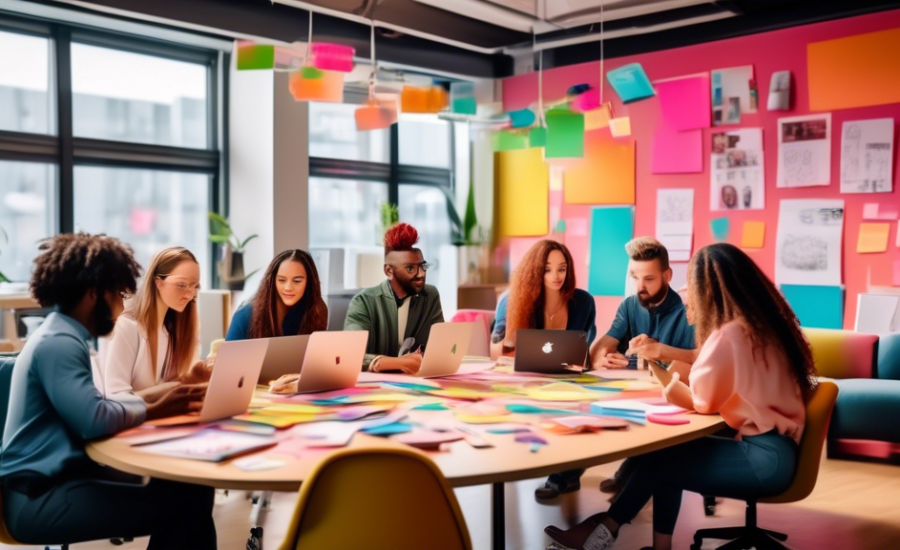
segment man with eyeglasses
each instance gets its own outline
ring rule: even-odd
[[[344,330],[367,330],[369,334],[364,367],[371,372],[397,371],[414,375],[419,369],[432,325],[444,321],[438,290],[433,286],[424,284],[429,265],[424,260],[421,250],[414,247],[418,240],[418,234],[415,228],[405,223],[398,223],[388,229],[384,236],[385,256],[384,270],[387,280],[375,287],[364,289],[351,300],[344,324]]]

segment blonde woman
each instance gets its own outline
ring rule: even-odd
[[[140,288],[117,321],[111,339],[101,352],[104,392],[107,397],[123,393],[154,394],[178,383],[206,382],[210,376],[205,361],[197,361],[199,349],[199,324],[196,301],[199,289],[200,270],[195,256],[185,248],[173,247],[159,252],[150,263]]]

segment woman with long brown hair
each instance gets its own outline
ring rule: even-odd
[[[514,353],[517,329],[528,329],[581,330],[588,334],[588,345],[592,342],[596,334],[595,320],[596,312],[594,299],[586,291],[576,288],[575,272],[572,256],[564,244],[545,239],[536,243],[529,249],[512,275],[509,292],[500,299],[497,308],[491,346],[492,359],[496,359],[501,355]]]
[[[745,253],[733,245],[721,243],[704,247],[692,258],[688,270],[688,318],[694,324],[700,353],[689,372],[690,386],[681,381],[677,371],[666,384],[664,394],[670,403],[704,414],[720,414],[727,424],[738,432],[735,438],[710,436],[645,455],[608,512],[594,515],[566,532],[551,526],[544,531],[556,542],[547,548],[604,550],[613,547],[620,526],[630,522],[653,497],[653,550],[670,550],[683,490],[748,500],[781,494],[793,480],[797,461],[797,449],[805,424],[805,401],[813,394],[816,373],[810,347],[802,333],[797,318],[777,288]]]
[[[197,362],[199,350],[199,322],[196,302],[200,277],[199,265],[194,255],[186,248],[174,247],[160,251],[152,260],[144,276],[142,284],[118,320],[108,344],[103,347],[101,355],[104,393],[109,396],[121,393],[141,393],[166,382],[202,382],[210,376],[204,362]]]
[[[327,329],[328,309],[322,297],[319,276],[311,255],[306,251],[295,249],[282,252],[270,262],[259,288],[252,302],[240,308],[234,315],[226,337],[227,341],[309,334]]]

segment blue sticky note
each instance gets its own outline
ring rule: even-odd
[[[620,97],[624,103],[632,102],[651,97],[656,94],[642,66],[638,63],[633,63],[608,72],[606,75],[608,81]]]
[[[397,423],[388,424],[383,426],[379,426],[362,430],[366,433],[370,435],[384,436],[405,433],[412,431],[412,425],[408,423],[397,422]]]
[[[588,290],[592,295],[611,296],[624,296],[626,277],[629,259],[624,247],[633,238],[634,216],[634,207],[598,207],[591,210],[591,221],[589,259]]]
[[[513,128],[519,128],[528,127],[534,124],[536,120],[535,113],[529,109],[521,109],[523,110],[513,111],[509,113],[510,123]]]
[[[781,285],[780,290],[798,318],[802,327],[815,328],[843,329],[843,290],[838,286],[786,285]]]
[[[713,238],[718,242],[724,242],[728,240],[730,225],[729,218],[724,217],[711,220],[710,225]]]

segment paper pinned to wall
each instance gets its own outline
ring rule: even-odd
[[[880,203],[865,203],[863,209],[863,219],[882,220],[895,220],[900,217],[900,213],[897,206],[889,207],[882,209]]]
[[[841,157],[841,193],[890,193],[893,189],[893,166],[894,122],[893,118],[880,119],[853,121],[844,121],[842,128]]]
[[[762,129],[754,128],[712,134],[712,145],[710,179],[710,211],[728,210],[765,209],[765,178]]]
[[[827,285],[836,286],[842,284],[841,263],[842,232],[844,216],[844,201],[840,199],[831,200],[819,199],[783,199],[780,204],[775,261],[775,284]]]
[[[900,331],[900,295],[860,293],[858,297],[856,321],[854,330],[861,333],[874,334],[882,334]],[[900,266],[900,262],[895,262],[895,278],[897,273],[896,268]],[[900,286],[900,282],[895,279],[894,286]]]
[[[753,64],[739,67],[715,70],[711,71],[712,117],[713,126],[717,126],[741,123],[741,113],[757,113],[758,94],[755,85]]]
[[[635,204],[635,144],[633,139],[615,140],[606,129],[602,129],[585,133],[585,145],[584,158],[569,166],[565,171],[565,202],[569,204]]]
[[[818,286],[785,284],[780,287],[782,293],[797,316],[802,327],[813,328],[843,329],[843,289],[839,286]]]
[[[702,130],[691,130],[680,132],[664,124],[657,128],[654,138],[652,158],[652,173],[657,174],[682,173],[699,173],[703,171],[702,152]]]
[[[766,225],[764,221],[745,221],[743,227],[743,232],[742,236],[741,247],[746,248],[763,248],[765,239],[765,227]]]
[[[591,210],[591,231],[589,265],[589,292],[594,295],[623,296],[625,292],[625,279],[629,258],[624,248],[625,244],[633,238],[634,216],[634,207],[598,207]]]
[[[495,176],[497,184],[498,224],[498,235],[503,236],[545,236],[549,231],[549,168],[542,156],[542,150],[538,148],[527,149],[495,153]]]
[[[791,71],[780,71],[772,74],[770,84],[769,94],[767,107],[769,111],[784,110],[790,110]]]
[[[709,73],[699,74],[653,82],[659,95],[663,118],[669,126],[680,131],[705,128],[710,127],[710,116]]]
[[[861,223],[857,244],[857,253],[878,253],[887,251],[890,228],[890,224],[886,223]]]
[[[675,262],[689,261],[691,255],[693,236],[693,189],[659,189],[657,199],[656,237],[667,248],[670,261]]]
[[[800,187],[829,185],[831,181],[831,112],[822,114],[778,119],[778,164],[777,187]]]

